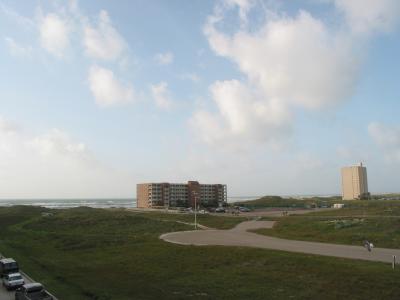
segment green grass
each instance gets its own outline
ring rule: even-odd
[[[200,224],[211,228],[220,229],[228,229],[232,228],[241,222],[245,221],[249,218],[229,215],[222,215],[218,216],[206,214],[197,214],[197,220]],[[170,221],[177,221],[189,223],[194,223],[194,215],[186,213],[178,213],[152,212],[134,212],[137,214],[152,219]]]
[[[356,207],[373,205],[373,203],[378,203],[377,205],[382,202],[391,203],[398,203],[400,199],[400,194],[386,194],[382,195],[373,195],[371,200],[347,200],[343,201],[341,196],[319,197],[295,198],[290,197],[272,196],[265,196],[258,199],[233,203],[236,205],[243,206],[255,209],[260,208],[276,207],[289,208],[308,208],[314,206],[320,207],[323,206],[330,206],[336,203],[343,203],[347,206],[351,206]],[[398,199],[396,200],[383,200],[385,199]]]
[[[362,245],[364,240],[372,241],[376,247],[396,248],[400,248],[400,201],[351,201],[348,206],[342,209],[311,213],[306,215],[299,215],[276,219],[278,220],[273,229],[259,229],[254,231],[261,234],[284,238],[300,240],[325,242],[330,243],[358,245]]]
[[[330,205],[333,203],[342,203],[341,197],[337,196],[327,197],[313,197],[301,199],[291,198],[286,198],[278,196],[265,196],[258,199],[241,202],[237,202],[233,205],[243,206],[255,209],[260,208],[274,207],[295,208],[305,208],[309,207],[313,205],[321,206],[326,205]]]
[[[43,217],[40,212],[49,210],[30,207],[0,208],[0,252],[17,259],[28,274],[42,283],[63,300],[110,299],[324,299],[398,299],[400,295],[400,270],[393,271],[388,264],[343,259],[239,247],[201,247],[174,245],[159,240],[159,235],[165,232],[193,229],[192,227],[174,221],[190,221],[191,216],[156,213],[134,213],[122,210],[107,210],[83,208],[51,211],[53,216]],[[240,218],[201,216],[201,222],[207,222],[210,227],[232,228]]]
[[[354,201],[344,201],[341,203],[345,203],[346,207],[342,209],[334,210],[329,210],[322,212],[315,213],[315,215],[322,216],[328,216],[332,215],[339,216],[350,216],[348,217],[357,216],[375,216],[379,217],[386,216],[400,216],[400,201],[398,200],[388,201],[390,200],[367,200],[369,201],[361,200],[356,200]]]

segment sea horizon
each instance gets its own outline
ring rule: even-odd
[[[7,207],[17,205],[40,206],[42,207],[58,209],[69,208],[84,206],[96,208],[136,208],[137,206],[136,198],[24,198],[20,198],[18,199],[0,199],[0,206]],[[261,196],[244,196],[242,197],[239,196],[235,197],[228,197],[228,202],[232,202],[244,200],[251,200],[259,198]]]
[[[0,199],[0,207],[8,207],[16,205],[38,206],[57,209],[71,208],[83,206],[97,208],[137,208],[137,203],[136,198],[114,198],[108,197],[106,198],[30,198]],[[248,201],[257,199],[264,196],[229,196],[227,202],[230,203],[242,201]],[[296,199],[311,197],[324,197],[337,196],[335,195],[287,195],[282,197],[288,197]]]

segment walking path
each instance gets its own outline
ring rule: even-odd
[[[275,222],[273,221],[248,221],[238,224],[235,228],[228,230],[204,230],[176,232],[161,235],[159,239],[172,243],[186,245],[195,245],[199,246],[212,245],[235,246],[263,248],[277,250],[337,257],[384,262],[392,262],[394,254],[400,260],[400,249],[374,248],[370,253],[363,246],[354,246],[291,240],[283,239],[261,235],[247,231],[247,230],[261,228],[272,228]]]
[[[192,223],[180,221],[175,221],[176,223],[183,224],[191,226],[195,226],[195,223]],[[197,227],[201,229],[205,230],[214,229],[200,224],[197,224]]]

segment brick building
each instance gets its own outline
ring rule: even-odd
[[[196,181],[188,181],[188,184],[162,183],[147,183],[137,184],[137,207],[141,208],[162,207],[195,207],[195,203],[199,206],[209,207],[212,206],[221,206],[227,202],[227,189],[225,184],[201,184]]]

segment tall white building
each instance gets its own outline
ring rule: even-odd
[[[367,172],[366,167],[364,167],[361,162],[359,166],[354,166],[344,167],[341,169],[342,181],[342,196],[343,200],[366,199],[369,195],[368,189]]]

